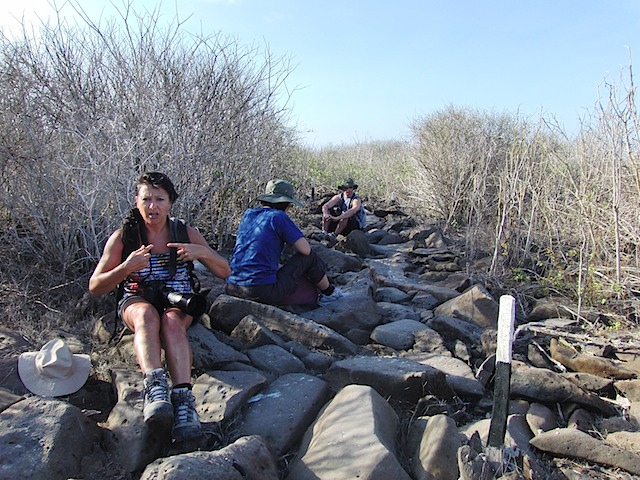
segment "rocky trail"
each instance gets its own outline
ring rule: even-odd
[[[282,309],[224,295],[221,282],[198,270],[212,307],[189,332],[194,354],[194,392],[205,435],[191,444],[171,444],[169,432],[149,429],[142,420],[142,380],[134,357],[131,334],[112,338],[113,314],[79,321],[78,331],[50,333],[64,338],[74,352],[91,354],[93,370],[82,390],[65,398],[46,399],[28,393],[17,374],[17,359],[21,352],[38,350],[16,332],[0,330],[0,479],[114,479],[395,480],[640,478],[640,347],[635,330],[610,327],[616,322],[602,312],[581,312],[562,299],[541,298],[517,309],[505,447],[497,453],[486,446],[493,407],[496,332],[500,294],[477,280],[486,269],[481,261],[467,267],[462,249],[433,226],[419,226],[394,206],[368,214],[368,230],[337,239],[324,238],[314,224],[304,231],[329,268],[329,276],[347,295],[328,307]],[[85,298],[78,307],[87,313],[93,300]]]

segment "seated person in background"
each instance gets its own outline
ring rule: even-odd
[[[245,211],[238,228],[236,243],[230,259],[231,273],[227,280],[225,290],[227,294],[271,305],[289,305],[317,303],[322,307],[343,296],[341,290],[333,286],[327,278],[325,265],[313,250],[301,231],[285,212],[292,203],[299,206],[304,205],[294,197],[294,188],[292,184],[283,180],[272,180],[267,183],[265,194],[257,198],[262,205],[250,208]],[[281,268],[279,263],[285,244],[293,247],[296,252]],[[304,288],[311,289],[311,295],[305,295]]]
[[[330,233],[347,235],[352,231],[357,229],[361,230],[365,227],[366,221],[366,217],[363,204],[360,198],[354,191],[359,187],[352,178],[347,178],[344,183],[338,187],[342,192],[335,195],[322,206],[322,231],[326,234]]]
[[[134,334],[134,345],[138,362],[144,376],[144,421],[166,424],[173,422],[172,435],[177,442],[200,436],[201,428],[191,389],[192,353],[186,331],[193,321],[192,316],[171,305],[165,299],[164,288],[183,294],[193,293],[190,275],[193,261],[198,260],[219,278],[226,278],[230,272],[228,262],[210,247],[197,229],[184,225],[180,226],[168,216],[172,205],[178,196],[170,179],[162,173],[152,172],[141,175],[136,186],[135,205],[123,227],[111,234],[96,268],[88,282],[91,295],[102,295],[110,292],[122,283],[122,296],[117,305],[118,316]],[[173,386],[171,390],[162,362],[161,349],[165,350],[165,359]],[[175,233],[180,228],[185,229],[189,243],[176,241],[181,237]]]

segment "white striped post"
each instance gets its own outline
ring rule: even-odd
[[[513,339],[515,318],[515,299],[509,295],[504,295],[500,297],[498,324],[496,359],[494,383],[493,409],[487,446],[502,449],[506,431],[509,402]]]

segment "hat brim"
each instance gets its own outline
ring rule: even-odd
[[[284,195],[278,194],[266,194],[259,197],[258,198],[259,201],[263,201],[271,203],[292,203],[301,207],[305,205],[295,198]]]
[[[340,185],[338,188],[342,190],[349,189],[347,188],[357,189],[358,187],[358,185],[356,184],[354,185]]]
[[[81,354],[73,354],[73,371],[72,375],[66,378],[56,378],[46,377],[41,374],[36,365],[36,356],[38,352],[27,352],[20,355],[18,359],[18,372],[21,379],[26,388],[31,392],[37,395],[45,397],[54,397],[72,394],[79,390],[87,381],[91,367],[91,363],[89,355]]]

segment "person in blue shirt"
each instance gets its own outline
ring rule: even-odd
[[[234,249],[230,259],[231,274],[227,279],[225,293],[235,296],[272,305],[288,305],[316,303],[322,307],[344,296],[343,292],[331,284],[326,274],[326,265],[313,250],[301,231],[286,213],[291,204],[303,206],[301,202],[294,197],[294,188],[292,184],[282,179],[268,181],[264,195],[257,197],[262,206],[253,207],[246,210],[239,225]],[[285,245],[292,246],[296,253],[280,267],[280,261]],[[311,296],[307,293],[311,288]]]
[[[352,178],[347,178],[343,184],[338,187],[341,193],[335,195],[322,206],[322,229],[325,234],[333,233],[336,235],[341,234],[345,236],[355,229],[363,230],[366,224],[366,216],[361,199],[354,191],[359,187]]]

